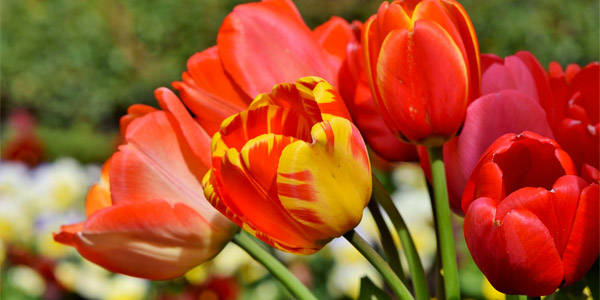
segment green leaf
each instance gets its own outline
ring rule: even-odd
[[[357,300],[389,300],[391,299],[388,294],[374,284],[367,276],[361,278],[360,291],[359,296]]]

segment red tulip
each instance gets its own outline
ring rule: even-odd
[[[460,135],[444,145],[444,160],[446,167],[450,203],[453,210],[459,214],[464,214],[461,208],[460,201],[467,180],[485,150],[498,138],[507,133],[532,131],[546,137],[553,138],[552,130],[546,118],[544,106],[550,105],[551,93],[545,72],[535,57],[529,52],[522,51],[502,59],[494,55],[485,54],[481,56],[482,68],[482,96],[471,103],[467,109],[465,121]],[[428,170],[428,166],[423,169]]]
[[[597,61],[582,68],[576,65],[569,65],[565,73],[557,62],[552,62],[549,67],[549,78],[555,102],[546,110],[557,141],[572,157],[579,171],[585,163],[600,169],[600,125],[599,121],[600,105],[600,65]]]
[[[378,13],[370,18],[365,24],[362,41],[368,81],[383,118],[390,129],[401,139],[433,147],[440,146],[456,134],[464,120],[467,103],[479,96],[480,73],[479,68],[479,52],[476,38],[471,22],[461,5],[452,0],[425,0],[423,1],[396,1],[390,4],[384,2],[380,7]]]
[[[88,219],[84,222],[60,227],[61,231],[53,237],[56,241],[75,247],[83,257],[111,271],[155,280],[166,279],[179,276],[216,255],[233,236],[236,227],[209,204],[204,197],[200,180],[211,164],[209,144],[210,138],[203,129],[192,118],[176,96],[166,88],[156,89],[155,94],[163,111],[140,105],[131,106],[128,114],[121,121],[125,142],[103,167],[101,181],[90,189],[86,202],[86,212]]]
[[[318,250],[333,238],[342,235],[358,224],[371,193],[371,181],[370,166],[365,146],[359,132],[349,120],[349,115],[338,93],[326,82],[319,78],[309,77],[298,80],[295,84],[280,84],[274,87],[272,93],[259,95],[247,110],[226,119],[212,141],[213,167],[203,179],[205,196],[216,208],[241,227],[276,248],[293,253],[310,254]]]
[[[332,44],[338,45],[332,52],[343,60],[338,76],[340,86],[339,91],[346,104],[354,122],[361,132],[361,134],[367,143],[376,154],[389,161],[414,161],[418,158],[415,146],[401,141],[396,138],[390,129],[386,126],[376,105],[368,85],[363,63],[362,50],[360,43],[360,32],[363,28],[362,23],[355,21],[351,24],[340,18],[334,17],[329,22],[316,28],[315,33],[323,31],[336,32],[328,36],[339,37],[345,37],[344,41],[336,41],[332,38],[324,39],[324,49],[330,49]]]
[[[569,156],[552,140],[530,132],[519,134],[508,134],[501,137],[487,149],[468,180],[462,200],[463,209],[466,213],[464,224],[464,232],[467,245],[476,264],[496,289],[504,293],[537,296],[553,293],[557,288],[571,285],[580,279],[593,264],[599,253],[598,198],[599,194],[598,183],[589,183],[577,176],[575,168]]]

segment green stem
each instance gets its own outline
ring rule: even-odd
[[[406,279],[400,259],[399,253],[395,244],[393,238],[381,213],[379,206],[375,200],[374,202],[372,198],[368,205],[369,209],[378,228],[380,235],[380,240],[388,262],[393,271],[395,272],[403,283],[406,284]]]
[[[381,205],[391,220],[397,232],[407,260],[415,292],[416,298],[420,300],[430,299],[429,290],[425,273],[423,268],[417,251],[410,233],[402,217],[382,183],[373,174],[373,193],[372,197]]]
[[[442,270],[441,253],[440,251],[436,251],[436,258],[434,266],[435,284],[435,297],[438,299],[445,299],[445,295],[443,278],[441,270]],[[439,235],[437,232],[437,217],[436,208],[433,196],[434,192],[433,187],[429,181],[427,183],[427,188],[431,203],[433,218],[434,225],[436,232],[436,249],[440,247]]]
[[[316,300],[317,298],[309,291],[307,287],[300,282],[284,265],[257,243],[251,235],[243,230],[234,236],[233,242],[242,248],[256,260],[262,264],[267,270],[285,286],[292,295],[298,299],[305,300]]]
[[[414,299],[409,291],[399,278],[381,256],[374,250],[370,246],[359,234],[353,230],[343,235],[368,261],[369,261],[382,276],[391,288],[398,298],[402,300],[407,299]]]
[[[446,183],[444,164],[442,158],[442,147],[428,148],[428,153],[430,161],[433,187],[434,191],[434,199],[437,222],[437,232],[439,240],[438,251],[440,251],[442,260],[442,270],[443,274],[446,299],[456,300],[460,299],[460,292],[454,242],[450,209]]]
[[[536,296],[532,297],[528,296],[527,299],[530,300],[541,300],[541,297],[540,296]]]

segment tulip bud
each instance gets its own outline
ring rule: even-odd
[[[495,288],[505,294],[522,294],[530,296],[550,295],[558,288],[571,285],[579,280],[593,264],[599,253],[598,195],[598,183],[588,183],[577,175],[571,159],[554,141],[531,132],[525,132],[519,135],[511,134],[504,135],[489,147],[475,168],[467,183],[462,201],[463,209],[466,213],[464,224],[465,240],[474,261]]]
[[[467,104],[479,95],[480,74],[479,51],[473,27],[465,11],[455,0],[426,0],[424,1],[396,1],[390,4],[384,2],[380,7],[378,13],[370,18],[365,24],[362,43],[369,83],[384,120],[393,133],[403,140],[431,147],[438,147],[455,135],[463,123]]]

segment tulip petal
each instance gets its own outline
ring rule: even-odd
[[[535,82],[535,85],[537,89],[538,100],[541,106],[545,109],[548,114],[549,110],[550,112],[549,107],[553,105],[553,97],[552,92],[545,69],[541,66],[539,62],[532,53],[525,51],[519,51],[514,55],[517,57],[527,66],[531,75]],[[551,124],[550,118],[548,118],[549,122]]]
[[[462,124],[466,110],[468,81],[466,65],[459,48],[454,43],[449,35],[437,24],[427,20],[420,20],[415,23],[412,33],[405,29],[396,30],[390,33],[383,44],[377,67],[377,84],[383,100],[378,103],[383,115],[389,115],[383,119],[393,124],[388,124],[394,131],[398,130],[407,140],[424,143],[426,138],[436,140],[441,137],[445,139],[454,135]]]
[[[128,127],[126,138],[128,143],[119,147],[120,151],[113,155],[110,172],[110,186],[113,203],[137,202],[152,199],[165,199],[171,203],[182,202],[200,211],[215,211],[205,199],[201,192],[201,179],[208,168],[200,158],[195,155],[180,129],[176,120],[172,115],[165,112],[159,111],[134,120]]]
[[[219,128],[221,122],[226,118],[245,109],[251,101],[251,98],[246,94],[240,88],[225,71],[220,59],[218,47],[214,46],[192,56],[188,61],[187,65],[188,71],[183,74],[184,82],[172,82],[173,87],[179,90],[182,99],[185,104],[198,118],[199,123],[207,130],[210,135],[214,134]]]
[[[545,112],[535,101],[516,91],[502,91],[498,93],[482,96],[470,105],[467,110],[464,126],[459,137],[445,144],[444,149],[444,161],[446,166],[449,194],[452,203],[457,204],[460,200],[467,180],[480,158],[491,144],[498,138],[507,133],[519,133],[527,130],[536,132],[543,136],[552,138],[552,132],[546,120]]]
[[[93,213],[101,209],[112,205],[112,201],[110,191],[109,173],[110,169],[110,165],[111,159],[109,158],[104,164],[101,170],[101,178],[99,183],[93,185],[88,192],[86,198],[85,209],[87,218]]]
[[[141,117],[151,112],[157,111],[157,109],[153,107],[147,105],[141,104],[135,104],[130,106],[127,110],[127,115],[122,116],[120,120],[120,128],[121,136],[124,140],[126,134],[126,130],[128,126],[131,122],[137,118]]]
[[[277,179],[277,188],[282,205],[289,213],[301,223],[322,233],[324,239],[344,233],[357,225],[362,217],[362,209],[369,200],[371,190],[370,165],[364,143],[357,129],[347,120],[340,118],[334,118],[315,125],[312,130],[313,142],[309,144],[303,141],[294,142],[284,149],[279,163]]]
[[[483,69],[481,65],[479,45],[474,27],[466,11],[458,1],[453,1],[443,0],[442,2],[449,14],[453,19],[455,25],[460,33],[466,52],[466,57],[469,68],[470,83],[469,86],[469,103],[473,101],[480,96],[481,76],[481,69]]]
[[[128,275],[157,280],[173,278],[181,275],[190,269],[216,255],[223,245],[213,245],[214,242],[222,243],[228,240],[214,235],[232,235],[234,232],[215,232],[207,222],[192,208],[184,204],[179,203],[172,205],[165,201],[155,200],[116,205],[101,210],[90,216],[82,228],[72,227],[63,227],[55,239],[61,242],[71,239],[78,252],[87,259],[111,271]]]
[[[249,110],[253,110],[259,107],[271,105],[287,108],[307,120],[311,125],[322,121],[321,111],[313,95],[312,91],[303,89],[302,92],[298,89],[303,87],[295,84],[287,83],[283,83],[274,86],[272,92],[260,94],[250,105]]]
[[[353,121],[343,99],[333,86],[321,78],[312,76],[300,78],[296,81],[296,85],[301,94],[307,94],[316,101],[323,119],[327,120],[333,117],[341,117]]]
[[[155,96],[163,110],[172,113],[179,126],[179,128],[189,146],[190,150],[195,154],[197,158],[203,165],[198,166],[201,170],[205,170],[206,166],[210,166],[211,162],[210,157],[211,150],[210,145],[211,138],[207,133],[191,116],[181,102],[173,92],[166,88],[159,88],[155,90]]]
[[[549,232],[539,219],[531,212],[521,209],[514,209],[505,215],[502,221],[495,221],[496,210],[494,201],[489,198],[479,198],[470,205],[465,218],[464,228],[467,245],[475,262],[496,289],[507,294],[525,294],[529,296],[537,296],[550,294],[556,290],[562,281],[564,272],[560,257],[557,252]]]
[[[329,62],[332,70],[339,70],[346,56],[346,49],[348,44],[355,39],[353,30],[348,22],[342,18],[335,16],[333,16],[326,22],[318,26],[313,30],[313,34],[315,37],[318,44],[325,50],[329,57]]]
[[[386,125],[379,112],[372,97],[371,92],[367,86],[363,84],[359,84],[356,88],[354,102],[348,107],[352,112],[354,122],[361,131],[363,137],[372,150],[385,159],[389,161],[416,161],[418,158],[416,147],[413,145],[399,140]]]
[[[573,225],[567,244],[562,257],[565,270],[565,283],[567,286],[575,283],[587,272],[597,258],[600,251],[599,246],[599,238],[600,234],[598,221],[599,207],[599,196],[600,192],[597,184],[592,184],[582,190]]]
[[[279,135],[267,134],[250,140],[240,154],[233,148],[229,149],[223,157],[219,172],[211,172],[210,176],[215,177],[204,180],[214,186],[221,186],[236,187],[227,189],[219,188],[207,189],[208,200],[217,208],[226,208],[230,211],[229,215],[235,216],[232,220],[241,227],[268,243],[278,248],[293,252],[304,251],[301,249],[310,249],[305,254],[314,252],[318,248],[304,233],[304,229],[283,209],[276,192],[275,178],[277,165],[281,153],[286,146],[295,141],[295,139]],[[270,172],[269,174],[259,174],[265,171]]]
[[[482,76],[482,82],[481,91],[482,95],[490,94],[499,92],[503,90],[512,89],[520,92],[541,104],[536,82],[531,71],[525,63],[519,58],[515,56],[508,56],[505,59],[503,64],[494,64],[489,67]]]
[[[328,57],[325,52],[316,41],[313,34],[303,21],[293,3],[287,0],[283,1],[268,0],[262,2],[239,5],[226,17],[219,31],[217,41],[223,64],[228,72],[246,93],[252,97],[262,93],[270,91],[273,85],[283,82],[293,82],[298,78],[306,76],[317,76],[322,77],[336,86],[336,74],[331,73]]]
[[[271,133],[279,135],[289,136],[308,141],[310,138],[310,129],[312,125],[310,121],[294,112],[293,110],[277,106],[267,105],[248,110],[242,112],[225,120],[222,124],[220,135],[220,139],[230,148],[234,148],[240,151],[247,141],[266,133]],[[213,138],[213,144],[217,143]],[[213,149],[213,157],[216,153]]]

